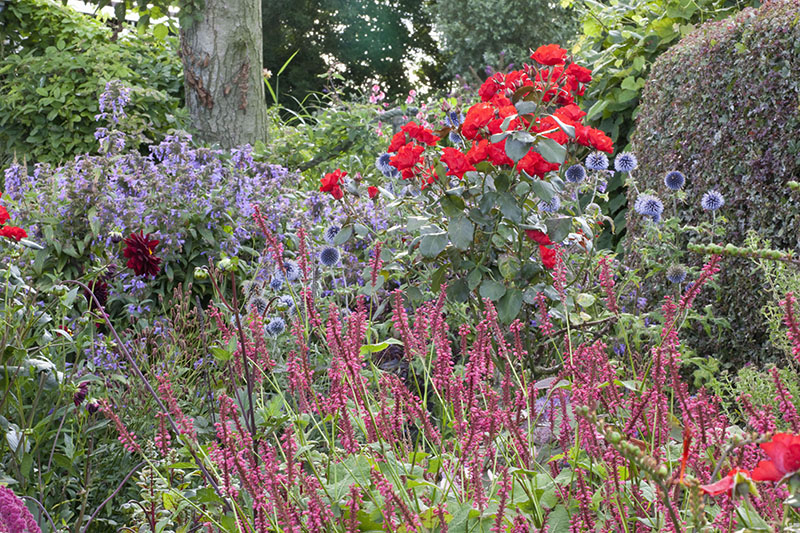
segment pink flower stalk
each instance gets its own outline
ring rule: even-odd
[[[687,288],[682,297],[679,304],[680,310],[685,310],[689,309],[705,284],[712,279],[715,274],[720,270],[719,264],[721,260],[721,255],[713,255],[709,261],[703,267],[700,275],[696,281]]]
[[[593,531],[595,528],[594,514],[591,509],[592,501],[592,496],[586,485],[582,469],[577,469],[577,484],[575,497],[578,502],[579,510],[577,513],[573,514],[570,520],[570,531],[576,533],[586,531]]]
[[[535,300],[538,308],[539,314],[538,326],[544,336],[551,336],[555,330],[550,319],[549,312],[547,305],[545,293],[539,291],[536,295]]]
[[[398,289],[393,292],[394,296],[393,315],[393,325],[400,335],[404,345],[406,359],[410,361],[413,357],[413,353],[422,353],[422,350],[417,346],[414,338],[411,332],[409,324],[408,316],[403,304],[403,292]]]
[[[564,257],[564,251],[562,246],[555,246],[556,256],[556,263],[553,275],[554,280],[553,283],[553,287],[558,293],[562,302],[566,302],[567,272],[567,266]]]
[[[599,261],[600,267],[599,279],[601,287],[604,289],[606,296],[605,300],[607,308],[611,313],[617,313],[618,311],[617,299],[614,290],[615,282],[613,278],[613,275],[610,270],[610,259],[606,256],[602,256]]]
[[[166,413],[160,412],[155,415],[158,419],[158,430],[154,438],[154,442],[157,449],[162,457],[166,457],[170,450],[171,438],[168,426]]]
[[[99,400],[100,409],[106,417],[112,420],[119,434],[118,439],[122,444],[124,449],[132,453],[141,453],[142,451],[140,445],[136,442],[137,438],[136,435],[129,431],[121,420],[110,406],[109,402],[105,399]]]
[[[41,533],[41,530],[33,516],[21,499],[17,497],[13,491],[7,487],[0,485],[0,533]]]
[[[512,481],[512,477],[509,475],[506,467],[502,467],[497,476],[500,478],[500,485],[498,489],[499,504],[495,519],[494,524],[490,531],[493,533],[504,533],[506,529],[503,522],[507,501],[511,491]]]
[[[798,363],[800,363],[800,326],[798,323],[794,308],[796,304],[796,299],[791,291],[786,294],[784,301],[779,302],[784,309],[784,323],[788,329],[787,334],[792,346],[792,355],[794,356]]]
[[[305,489],[305,495],[307,499],[307,510],[302,514],[306,517],[305,526],[310,533],[322,533],[329,530],[328,526],[334,522],[334,517],[329,505],[325,505],[321,499],[319,493],[322,489],[316,477],[312,476],[304,476],[303,481],[303,485]]]
[[[793,402],[793,397],[785,387],[777,368],[772,368],[771,373],[777,392],[775,400],[779,406],[784,418],[792,427],[794,433],[800,433],[800,418]]]
[[[254,210],[253,217],[259,227],[264,235],[266,240],[266,248],[271,254],[275,263],[283,274],[285,274],[285,267],[283,261],[283,246],[274,235],[267,227],[258,205],[256,204],[252,206]]]
[[[158,388],[159,395],[168,408],[179,431],[194,441],[197,441],[197,435],[194,428],[192,419],[186,417],[177,402],[173,393],[169,379],[169,374],[163,374],[156,377],[159,383]]]
[[[304,226],[300,225],[298,229],[298,238],[299,242],[298,247],[298,266],[301,269],[303,284],[307,286],[310,278],[310,272],[308,258],[308,253],[306,240],[307,236]]]
[[[511,531],[511,533],[529,533],[532,531],[530,525],[527,520],[522,514],[518,514],[514,519]],[[545,528],[546,531],[546,525]]]
[[[378,241],[375,246],[372,259],[370,263],[371,271],[371,284],[374,289],[377,283],[377,278],[378,274],[382,268],[383,262],[381,258],[381,254],[382,242]]]
[[[348,508],[348,517],[346,521],[346,533],[360,533],[360,522],[358,519],[357,514],[361,507],[362,499],[360,488],[355,484],[351,484],[349,490],[349,496],[347,508]]]

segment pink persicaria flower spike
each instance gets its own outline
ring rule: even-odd
[[[779,481],[800,471],[800,435],[794,435],[786,433],[777,433],[771,441],[765,442],[760,445],[763,451],[769,456],[768,460],[761,461],[752,472],[752,479],[756,481]]]

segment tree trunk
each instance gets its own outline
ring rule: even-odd
[[[184,67],[186,100],[193,128],[197,131],[197,138],[203,142],[220,144],[224,149],[260,140],[265,142],[267,137],[267,112],[262,74],[261,0],[206,0],[202,20],[196,20],[181,32],[181,57]]]

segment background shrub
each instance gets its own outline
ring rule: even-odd
[[[135,105],[127,110],[145,138],[154,140],[166,130],[180,126],[183,86],[181,66],[176,51],[176,40],[171,38],[161,40],[129,33],[117,34],[100,22],[49,0],[31,0],[9,3],[0,15],[0,84],[0,163],[8,163],[15,155],[42,162],[57,162],[95,148],[95,116],[98,112],[98,96],[110,79],[119,79],[136,94]]]
[[[778,248],[798,250],[800,223],[797,196],[789,192],[785,182],[800,173],[800,143],[796,135],[800,122],[798,99],[800,72],[800,28],[798,21],[800,2],[793,0],[773,1],[759,9],[747,9],[731,19],[702,26],[657,60],[645,88],[633,141],[638,153],[642,188],[667,193],[662,179],[667,171],[677,169],[687,174],[687,200],[693,208],[678,211],[685,223],[695,224],[703,213],[698,207],[702,194],[713,187],[723,194],[727,203],[717,214],[717,224],[725,227],[724,241],[742,245],[748,229],[754,229]],[[715,310],[730,321],[731,329],[718,343],[698,345],[699,353],[717,353],[729,364],[773,358],[776,354],[769,344],[769,336],[755,312],[768,300],[760,277],[751,275],[752,261],[731,258],[721,273],[720,285],[730,289],[718,295]],[[640,222],[629,216],[627,248],[634,249],[642,232]]]

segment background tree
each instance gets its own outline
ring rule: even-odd
[[[322,91],[326,84],[325,75],[331,68],[340,73],[345,80],[346,89],[357,89],[379,82],[389,99],[406,95],[418,79],[429,86],[438,84],[442,72],[439,46],[431,35],[432,27],[425,11],[422,0],[262,0],[264,67],[276,74],[287,61],[292,58],[278,80],[272,81],[279,86],[279,93],[301,100],[309,93]],[[293,102],[277,95],[281,104],[292,107]]]
[[[442,42],[444,59],[448,74],[452,76],[457,74],[464,75],[471,69],[478,70],[488,65],[497,65],[501,60],[506,64],[510,62],[518,65],[528,59],[531,49],[551,42],[564,44],[573,39],[578,24],[572,10],[562,8],[558,2],[522,0],[508,0],[500,2],[493,0],[436,0],[428,6],[429,15]]]

